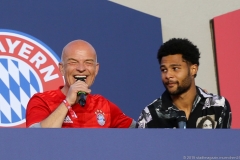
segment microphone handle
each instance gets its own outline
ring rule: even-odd
[[[186,129],[186,121],[187,121],[185,112],[181,110],[179,112],[178,110],[178,115],[177,119],[178,123],[178,128],[182,129]]]
[[[79,103],[82,107],[85,106],[86,102],[86,92],[81,92],[81,91],[76,94],[79,96],[80,96]]]

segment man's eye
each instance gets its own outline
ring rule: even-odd
[[[72,61],[67,64],[74,65],[78,63],[76,61]]]
[[[85,64],[88,65],[93,65],[93,62],[91,61],[86,61]]]
[[[174,68],[172,69],[176,71],[180,69],[178,67],[174,67]]]
[[[161,72],[166,72],[168,70],[164,69],[161,69]]]

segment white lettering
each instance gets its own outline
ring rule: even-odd
[[[6,51],[1,42],[0,43],[0,51],[2,52],[6,52]]]
[[[31,64],[32,63],[36,62],[35,66],[38,70],[40,66],[40,65],[45,63],[47,60],[47,59],[40,51],[36,53],[30,60]]]
[[[18,54],[20,56],[26,59],[28,59],[28,56],[23,53],[29,54],[32,52],[30,50],[34,50],[33,49],[34,47],[29,45],[25,43],[24,42]],[[31,49],[29,50],[26,49]]]
[[[39,70],[39,71],[44,77],[44,81],[46,82],[59,78],[59,74],[58,73],[54,73],[55,69],[54,65],[51,65],[44,68],[42,67],[41,66],[47,62],[47,58],[41,51],[33,52],[34,46],[31,45],[18,40],[8,39],[10,38],[5,38],[6,42],[8,46],[4,45],[6,44],[0,41],[0,53],[7,52],[11,54],[17,53],[18,51],[18,56],[19,56],[25,59],[30,59],[29,62],[33,64],[37,70],[38,68]],[[30,58],[29,57],[31,53],[33,56]],[[18,49],[16,49],[17,47]],[[17,50],[19,49],[19,51]]]
[[[6,40],[9,47],[9,53],[13,53],[15,48],[19,45],[20,41],[18,41],[18,40],[13,43],[12,43],[11,39],[9,39],[7,38]]]
[[[45,76],[44,77],[44,81],[46,82],[57,78],[60,76],[57,74],[51,75],[54,70],[54,66],[52,65],[50,66],[49,66],[40,70],[40,73],[44,73],[47,72]]]

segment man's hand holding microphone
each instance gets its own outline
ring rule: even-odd
[[[85,83],[86,77],[87,76],[74,76],[74,77],[76,80],[76,82],[70,86],[70,87],[67,94],[66,99],[70,104],[71,105],[78,103],[79,103],[83,108],[86,102],[87,94],[89,94],[91,91],[91,89],[89,89],[87,83]]]

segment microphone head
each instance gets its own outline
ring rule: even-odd
[[[181,110],[179,111],[178,112],[177,121],[180,122],[182,121],[185,122],[187,121],[185,112]]]
[[[75,77],[76,81],[81,80],[79,81],[84,81],[85,83],[86,77],[87,76],[75,76],[74,79]]]

